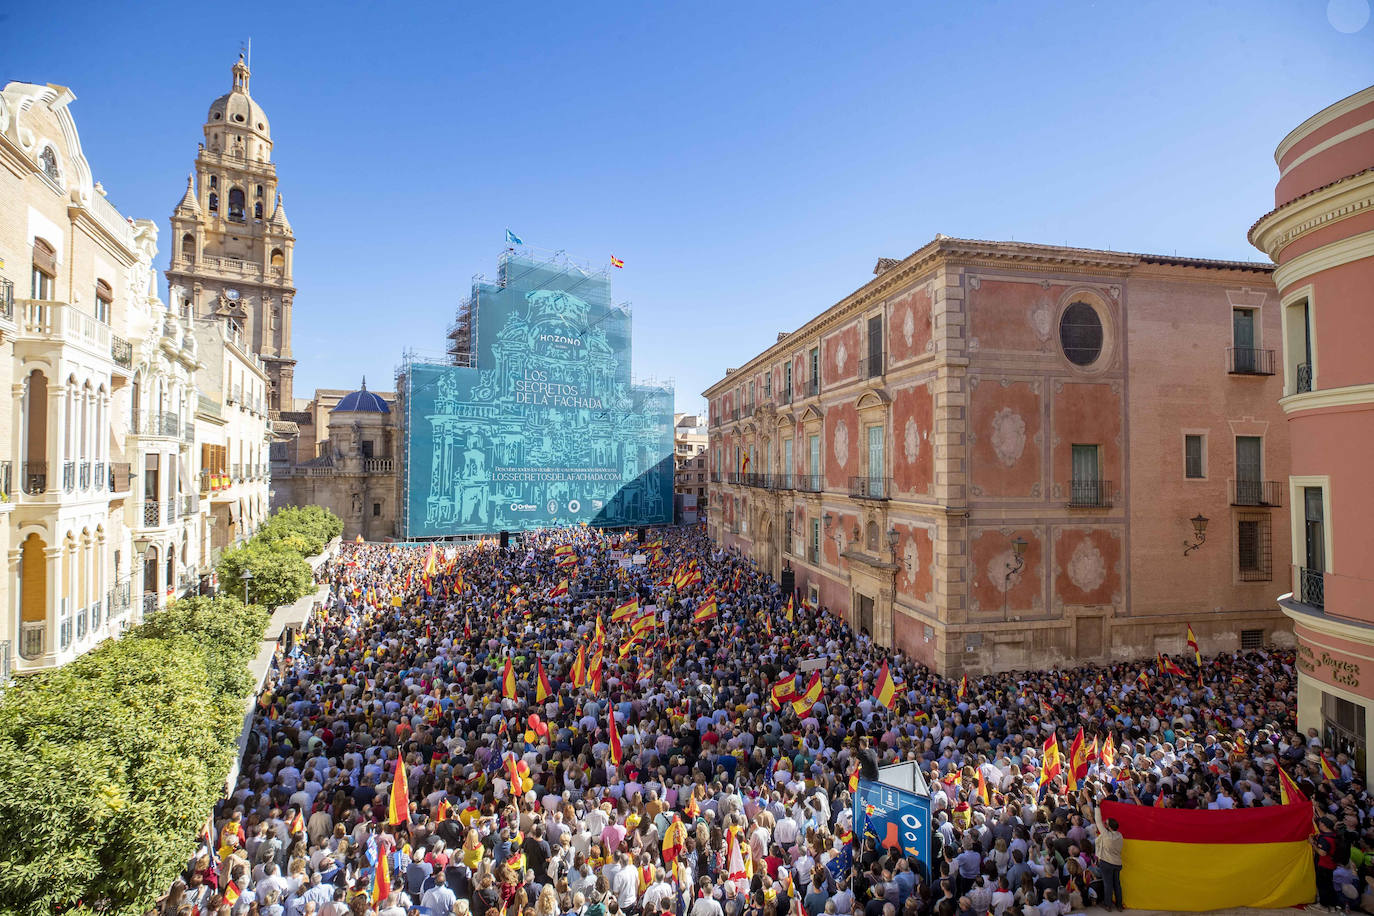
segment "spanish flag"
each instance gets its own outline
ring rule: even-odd
[[[536,703],[543,703],[553,692],[549,681],[542,666],[542,660],[536,659]]]
[[[957,699],[962,700],[967,696],[968,686],[967,675],[960,676],[961,677],[956,696]]]
[[[1324,779],[1329,780],[1336,780],[1339,774],[1323,752],[1319,756],[1321,773]]]
[[[694,613],[693,620],[696,624],[716,618],[718,615],[718,608],[717,603],[713,598],[698,607]]]
[[[1081,725],[1071,744],[1069,755],[1069,787],[1071,791],[1077,790],[1078,782],[1087,775],[1088,765],[1087,753],[1084,745],[1085,737]]]
[[[432,576],[437,570],[437,549],[435,545],[431,544],[424,567],[424,576]]]
[[[787,619],[789,623],[794,622],[794,596],[789,594],[789,599],[785,611]]]
[[[288,832],[292,837],[305,832],[305,824],[301,813],[298,808],[294,813],[288,825]]]
[[[1305,803],[1227,810],[1162,809],[1104,801],[1101,806],[1103,817],[1115,818],[1124,837],[1122,880],[1124,895],[1134,909],[1197,911],[1242,907],[1283,908],[1311,902],[1315,894],[1315,876],[1312,852],[1307,840],[1311,832],[1311,806]]]
[[[1105,767],[1111,767],[1115,765],[1116,751],[1112,735],[1108,734],[1103,743],[1100,758],[1101,763]]]
[[[564,579],[553,587],[548,594],[550,599],[557,598],[568,594],[569,590],[569,585],[568,580]]]
[[[671,865],[684,850],[687,837],[686,827],[681,820],[675,816],[664,832],[662,843],[662,856],[665,864]]]
[[[571,671],[571,678],[574,688],[580,688],[586,685],[586,669],[585,646],[579,646],[577,657]]]
[[[405,766],[402,757],[398,755],[393,778],[393,782],[388,804],[388,823],[393,825],[408,822],[410,818],[409,807],[408,786]]]
[[[503,689],[503,698],[511,700],[516,699],[516,680],[513,669],[513,664],[511,658],[507,656],[505,663],[502,681]]]
[[[372,877],[370,892],[371,901],[374,906],[378,906],[391,895],[390,868],[388,861],[388,854],[381,854],[378,858]]]
[[[990,805],[990,798],[983,771],[980,767],[977,771],[977,776],[976,797],[980,800],[983,805]]]
[[[638,612],[639,607],[638,598],[636,597],[616,607],[611,616],[611,621],[616,622],[627,619]]]
[[[888,709],[893,709],[895,702],[895,683],[890,674],[888,663],[885,661],[882,669],[877,677],[873,695],[878,702]]]
[[[1044,742],[1042,758],[1038,784],[1041,789],[1056,776],[1061,772],[1061,758],[1056,735],[1052,733]]]
[[[1199,646],[1190,624],[1187,624],[1186,640],[1189,647],[1193,652],[1195,656],[1195,660],[1199,668],[1201,668],[1201,660]]]
[[[792,701],[794,712],[799,716],[803,718],[809,714],[811,709],[820,698],[823,688],[819,672],[814,672],[803,694]]]
[[[795,676],[788,676],[773,684],[770,689],[770,701],[775,709],[781,709],[783,703],[790,702],[798,696],[795,686]]]
[[[612,255],[610,259],[611,265],[615,268],[620,269],[624,269],[624,261]]]
[[[848,788],[851,793],[856,792],[859,784],[860,774],[860,767],[856,761],[852,768],[848,778]]]
[[[1300,790],[1283,768],[1278,768],[1280,787],[1280,798],[1282,806],[1300,802],[1307,802],[1308,800],[1304,793]]]
[[[608,726],[610,754],[613,765],[619,766],[622,758],[622,752],[621,741],[615,721],[615,713],[613,705],[608,705]]]
[[[356,537],[355,540],[356,544],[361,544],[365,543],[363,536],[360,532]]]

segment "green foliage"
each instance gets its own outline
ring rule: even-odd
[[[300,554],[284,548],[277,542],[260,541],[255,538],[240,547],[225,553],[217,567],[221,591],[242,601],[246,597],[242,575],[245,570],[251,570],[252,578],[248,601],[270,608],[274,608],[291,603],[313,590],[313,578],[310,566]]]
[[[222,792],[224,778],[235,755],[245,697],[251,688],[245,665],[257,652],[267,614],[232,600],[199,598],[178,602],[141,625],[59,669],[20,679],[0,696],[0,913],[39,913],[70,907],[77,899],[115,914],[141,914],[168,888],[194,850],[199,829]]]

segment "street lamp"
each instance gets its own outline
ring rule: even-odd
[[[241,578],[244,588],[245,595],[244,600],[245,605],[251,604],[249,596],[249,589],[254,576],[250,569],[245,568],[241,574]]]
[[[1011,543],[1013,554],[1012,561],[1005,565],[1004,587],[1003,591],[1004,601],[1004,623],[1007,619],[1007,606],[1010,583],[1010,578],[1025,566],[1024,551],[1027,545],[1027,541],[1018,535]]]
[[[1196,540],[1192,543],[1185,541],[1185,547],[1184,556],[1201,546],[1205,541],[1206,529],[1208,525],[1209,519],[1199,513],[1190,520],[1194,530]]]

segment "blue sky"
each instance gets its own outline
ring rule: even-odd
[[[635,375],[675,378],[679,409],[697,409],[704,386],[865,282],[877,257],[907,255],[937,234],[1256,260],[1244,232],[1272,204],[1275,144],[1311,113],[1374,82],[1374,24],[1354,32],[1368,1],[1228,2],[495,4],[276,3],[132,5],[112,15],[105,3],[68,3],[57,20],[41,5],[13,5],[0,22],[10,36],[0,78],[68,84],[79,98],[72,108],[93,170],[122,211],[163,225],[184,190],[208,104],[226,91],[240,42],[253,38],[253,94],[270,116],[281,185],[296,234],[295,391],[353,386],[365,372],[374,388],[388,387],[403,348],[436,352],[474,273],[493,272],[508,225],[529,243],[604,264],[613,253],[627,263],[615,276],[615,296],[635,304]]]

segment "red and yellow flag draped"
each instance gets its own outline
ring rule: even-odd
[[[537,659],[536,690],[536,703],[543,703],[553,692],[549,681],[542,666],[542,660]]]
[[[378,906],[390,896],[391,892],[390,869],[388,861],[388,854],[384,852],[378,858],[371,881],[370,894],[371,901],[374,906]]]
[[[687,831],[685,826],[679,818],[675,817],[666,829],[662,841],[662,854],[664,862],[670,866],[684,852],[687,836]]]
[[[888,664],[886,660],[876,680],[873,696],[880,704],[889,709],[893,708],[895,700],[896,685],[890,673]]]
[[[638,599],[634,598],[621,604],[615,608],[611,616],[611,621],[616,622],[627,619],[638,612],[639,606]]]
[[[512,659],[508,656],[506,657],[502,681],[503,698],[512,700],[516,699],[517,694],[516,681],[513,669]]]
[[[577,657],[571,671],[571,678],[574,688],[580,688],[586,685],[586,669],[585,646],[579,646]]]
[[[622,749],[621,742],[615,720],[614,706],[608,707],[608,725],[610,754],[613,765],[619,766],[622,758]]]
[[[1311,830],[1311,805],[1304,802],[1279,806],[1226,810],[1204,810],[1160,808],[1104,802],[1101,807],[1104,818],[1116,818],[1124,838],[1122,879],[1124,895],[1134,909],[1197,911],[1242,907],[1283,908],[1311,902],[1315,892],[1314,864],[1308,840]]]
[[[403,759],[398,756],[394,772],[392,789],[389,797],[388,808],[388,823],[393,825],[408,822],[410,817],[407,777]]]
[[[820,699],[823,689],[823,685],[819,673],[815,672],[812,676],[805,690],[800,696],[793,699],[792,703],[794,711],[799,717],[805,717],[809,715],[812,708]]]

